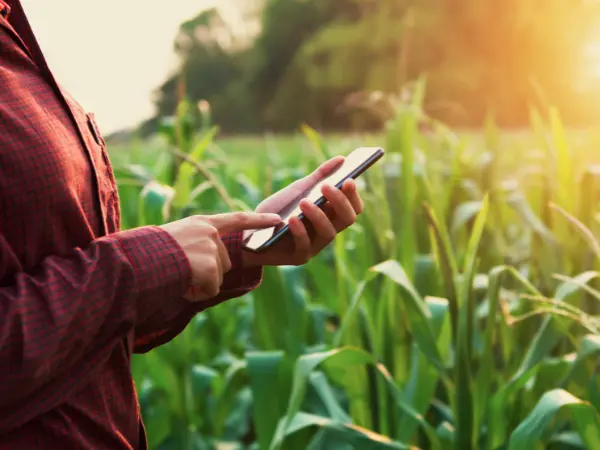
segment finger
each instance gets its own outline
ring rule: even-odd
[[[323,163],[314,171],[310,174],[296,181],[262,202],[261,202],[256,211],[265,212],[275,212],[279,213],[292,204],[292,209],[303,198],[309,195],[310,191],[320,182],[333,174],[341,167],[345,160],[344,156],[336,156]]]
[[[271,227],[277,225],[281,222],[281,218],[277,214],[244,212],[235,212],[233,213],[218,214],[204,217],[205,220],[211,224],[222,234],[237,232],[247,230],[253,230]]]
[[[364,204],[362,199],[358,191],[356,183],[354,180],[347,180],[342,187],[342,191],[346,196],[350,202],[356,214],[359,215],[363,212],[364,208]]]
[[[326,202],[322,207],[322,209],[330,220],[330,221],[334,222],[336,219],[336,213],[329,202]]]
[[[345,160],[344,156],[337,156],[330,159],[321,165],[314,171],[309,175],[300,180],[302,183],[305,179],[306,188],[317,183],[322,180],[332,175],[341,167]],[[303,185],[301,182],[301,187]]]
[[[316,247],[319,251],[320,250],[331,242],[335,237],[337,233],[335,227],[322,209],[307,201],[303,200],[300,205],[302,211],[313,227],[315,234],[312,244],[313,249]]]
[[[335,214],[335,220],[332,221],[337,231],[341,231],[353,224],[356,220],[356,214],[350,202],[346,196],[341,190],[329,185],[325,185],[322,189],[322,193],[329,203]]]
[[[221,269],[218,264],[214,269],[211,267],[207,267],[206,269],[211,271],[206,273],[211,275],[205,277],[205,279],[199,281],[199,283],[195,284],[194,287],[196,293],[200,292],[200,293],[208,296],[208,298],[212,298],[216,296],[220,291],[222,283],[223,274]]]
[[[305,226],[300,219],[294,217],[289,220],[288,226],[294,241],[294,256],[302,262],[306,262],[311,254],[311,240]]]
[[[183,297],[187,300],[191,302],[197,302],[206,300],[210,298],[211,296],[205,293],[199,285],[190,286],[190,287]]]
[[[218,255],[220,264],[219,266],[221,270],[221,279],[219,285],[220,286],[222,285],[222,281],[223,275],[231,269],[232,265],[227,248],[224,243],[219,239],[217,243]]]
[[[344,156],[337,156],[330,159],[321,165],[309,175],[297,181],[291,185],[295,194],[302,197],[307,196],[314,187],[319,183],[335,173],[343,164],[345,160]]]

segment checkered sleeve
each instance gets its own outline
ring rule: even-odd
[[[190,303],[184,300],[172,303],[161,308],[145,322],[135,327],[136,338],[134,352],[139,353],[144,353],[168,342],[178,335],[198,312],[217,305],[227,300],[240,297],[258,287],[262,281],[263,269],[259,267],[249,269],[242,266],[242,233],[234,233],[221,237],[227,248],[233,268],[225,274],[219,295],[209,300],[196,303]]]
[[[68,255],[47,257],[36,268],[25,273],[3,273],[0,265],[0,362],[0,407],[9,407],[30,396],[50,381],[67,373],[89,358],[108,352],[138,323],[143,323],[159,309],[160,305],[179,298],[189,286],[191,273],[187,259],[180,247],[168,233],[157,227],[144,227],[99,238],[83,249],[75,249]],[[8,243],[0,237],[0,253],[8,249]]]

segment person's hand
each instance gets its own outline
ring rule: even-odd
[[[280,213],[289,204],[295,205],[299,202],[299,206],[307,221],[307,227],[296,216],[289,220],[289,233],[279,241],[270,249],[262,253],[252,253],[244,250],[243,256],[244,266],[248,267],[272,265],[300,265],[304,264],[330,244],[337,234],[355,223],[358,215],[363,212],[363,202],[358,193],[356,185],[351,179],[345,182],[341,190],[327,184],[323,185],[322,192],[327,202],[322,209],[307,200],[300,201],[318,183],[333,174],[344,163],[344,158],[340,156],[331,159],[323,164],[312,173],[271,196],[264,201],[257,207],[256,212],[265,213]]]
[[[226,248],[221,239],[221,235],[245,230],[270,227],[278,224],[282,221],[277,214],[236,212],[234,213],[220,214],[209,216],[192,216],[162,225],[161,228],[173,236],[185,253],[190,263],[192,270],[192,283],[184,298],[189,301],[202,301],[213,297],[217,295],[223,282],[223,275],[231,269],[231,262]]]

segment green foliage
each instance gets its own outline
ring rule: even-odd
[[[501,7],[493,0],[426,0],[417,2],[404,0],[260,0],[258,9],[255,1],[245,0],[236,5],[258,29],[257,33],[240,31],[240,25],[225,22],[216,8],[204,11],[182,24],[175,40],[175,48],[181,61],[180,69],[159,87],[156,98],[157,116],[142,127],[144,133],[155,131],[163,118],[173,115],[184,93],[194,104],[205,99],[212,105],[215,120],[226,132],[251,132],[267,129],[291,132],[305,122],[321,130],[372,130],[381,127],[383,117],[370,111],[364,96],[370,91],[399,92],[405,83],[424,74],[428,75],[428,90],[424,107],[430,115],[453,126],[480,126],[490,115],[502,126],[521,127],[528,125],[530,104],[545,108],[550,104],[558,106],[568,124],[587,124],[598,115],[598,60],[590,61],[584,50],[597,33],[598,3],[566,0],[506,0]]]
[[[197,136],[180,133],[185,119],[164,130],[167,145],[141,152],[137,145],[126,151],[112,148],[126,228],[169,220],[191,213],[211,213],[255,206],[261,199],[307,173],[332,154],[347,153],[357,146],[386,142],[387,156],[364,176],[362,192],[366,207],[357,224],[339,236],[329,248],[305,266],[266,268],[262,285],[244,298],[227,302],[198,314],[177,339],[143,356],[135,356],[132,365],[151,449],[403,449],[595,448],[599,445],[600,389],[597,358],[600,354],[598,205],[594,155],[587,146],[598,137],[566,131],[556,111],[547,119],[532,111],[534,134],[499,134],[491,118],[483,134],[458,135],[423,113],[424,83],[416,83],[405,98],[388,100],[394,111],[383,136],[325,139],[308,126],[303,127],[304,136],[284,140],[217,140],[209,127]],[[425,123],[433,131],[426,136],[418,131]],[[166,151],[174,142],[180,153]]]

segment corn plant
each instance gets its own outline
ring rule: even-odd
[[[356,225],[339,236],[329,248],[304,267],[266,268],[262,286],[247,296],[201,312],[178,338],[131,363],[152,449],[208,449],[445,449],[600,448],[600,380],[597,374],[600,345],[597,316],[598,268],[596,177],[594,161],[573,152],[555,111],[546,118],[532,111],[532,134],[517,137],[507,145],[490,117],[481,135],[463,135],[429,119],[421,108],[425,93],[423,79],[413,85],[407,98],[393,100],[385,135],[332,141],[307,126],[284,147],[278,137],[266,136],[261,153],[234,157],[234,142],[221,141],[205,118],[199,132],[192,133],[189,105],[180,107],[178,119],[162,128],[166,139],[150,151],[141,144],[115,157],[125,227],[160,223],[190,214],[253,208],[264,197],[308,173],[330,155],[349,152],[358,145],[385,145],[387,156],[360,180],[366,209]],[[419,132],[424,122],[433,132]]]

